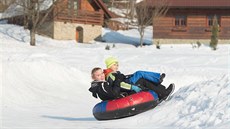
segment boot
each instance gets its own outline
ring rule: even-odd
[[[166,74],[164,73],[163,72],[160,76],[159,83],[160,85],[162,83],[164,78],[165,78]]]
[[[167,100],[168,98],[173,92],[175,88],[175,84],[171,83],[173,84],[170,84],[168,88],[166,89],[166,93],[163,99],[163,100]]]

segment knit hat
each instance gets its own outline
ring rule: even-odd
[[[119,62],[118,61],[116,58],[112,57],[108,57],[105,61],[106,67],[109,68],[114,64]]]

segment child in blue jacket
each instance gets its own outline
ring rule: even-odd
[[[155,84],[161,84],[164,78],[165,78],[165,74],[163,72],[162,74],[154,72],[140,71],[138,71],[134,73],[130,76],[126,76],[118,71],[118,61],[117,59],[113,57],[110,57],[106,59],[105,62],[107,69],[105,70],[104,71],[106,79],[110,84],[116,79],[114,75],[118,74],[124,78],[123,82],[121,82],[120,86],[125,89],[129,90],[131,89],[137,92],[140,92],[141,90],[142,89],[138,87],[133,84],[136,84],[138,80],[142,78],[154,83]]]

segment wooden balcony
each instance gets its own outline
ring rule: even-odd
[[[103,25],[104,16],[103,12],[97,11],[92,11],[80,10],[73,12],[75,11],[68,11],[66,10],[58,13],[56,13],[56,16],[54,18],[55,21],[60,21],[76,23],[86,24],[99,25]]]

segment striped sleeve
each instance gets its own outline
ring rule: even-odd
[[[131,90],[131,84],[125,83],[126,82],[121,82],[120,84],[121,88],[129,90]]]
[[[120,85],[120,87],[127,90],[131,90],[131,84],[125,83],[126,82],[121,82]],[[115,76],[114,75],[110,73],[107,77],[107,80],[110,80],[109,82],[110,82],[111,85],[111,80],[113,81],[115,81]]]

